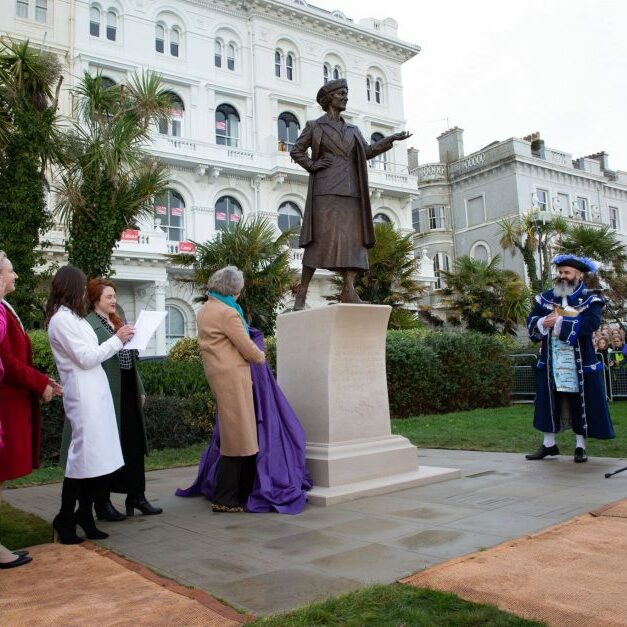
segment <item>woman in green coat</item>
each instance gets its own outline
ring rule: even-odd
[[[145,393],[137,367],[137,351],[123,349],[102,364],[108,379],[115,408],[125,465],[113,474],[110,491],[126,494],[126,516],[133,516],[136,509],[147,515],[161,514],[162,509],[152,505],[145,497],[145,479],[144,456],[148,452],[143,412]],[[85,317],[94,330],[100,343],[109,339],[124,322],[116,313],[116,290],[113,282],[99,278],[90,280],[87,286],[87,299],[90,313]],[[124,520],[125,516],[113,507],[108,494],[105,500],[94,504],[97,518],[112,521]]]

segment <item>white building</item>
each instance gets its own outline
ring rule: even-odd
[[[0,17],[1,30],[40,43],[58,53],[65,60],[70,87],[84,72],[99,73],[113,82],[124,82],[131,73],[149,69],[159,73],[176,100],[171,121],[155,130],[151,151],[168,164],[171,174],[169,192],[156,201],[155,220],[141,225],[139,232],[127,232],[114,254],[115,280],[119,287],[119,296],[130,321],[144,308],[169,309],[167,328],[156,340],[151,352],[160,355],[179,337],[196,334],[191,292],[173,281],[181,270],[170,266],[164,254],[190,248],[190,241],[204,242],[229,225],[253,215],[265,215],[282,229],[299,225],[306,198],[308,174],[290,160],[288,151],[306,121],[322,115],[314,96],[325,79],[346,77],[350,90],[346,119],[358,125],[367,139],[405,130],[400,65],[418,53],[420,47],[398,40],[396,21],[368,19],[355,23],[338,11],[328,12],[298,0],[97,0],[10,0],[12,11]],[[408,170],[406,146],[399,143],[389,152],[370,163],[371,196],[374,220],[389,220],[405,233],[412,232],[411,204],[416,194],[416,179]],[[329,287],[322,270],[310,290],[310,303],[320,302]],[[62,260],[63,231],[52,233],[54,255]],[[301,249],[292,250],[294,268],[300,268]]]
[[[601,152],[574,160],[571,154],[548,147],[537,133],[523,139],[515,138],[495,142],[469,155],[464,154],[463,130],[456,127],[438,136],[440,161],[415,167],[420,194],[414,203],[413,214],[416,249],[426,249],[434,262],[436,278],[436,290],[443,285],[438,271],[452,269],[454,259],[467,254],[476,259],[488,260],[500,253],[503,259],[503,267],[513,270],[525,278],[526,272],[521,255],[504,252],[499,243],[501,233],[498,222],[504,218],[520,216],[534,210],[549,220],[553,214],[592,225],[609,224],[626,240],[627,200],[627,172],[609,170],[607,154]]]

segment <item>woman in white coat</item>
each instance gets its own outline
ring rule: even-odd
[[[83,541],[76,534],[76,524],[82,527],[89,539],[99,539],[109,536],[96,528],[92,513],[93,498],[108,487],[108,475],[124,465],[113,403],[107,378],[101,364],[121,349],[124,342],[133,335],[133,328],[127,325],[122,327],[108,340],[100,345],[93,329],[84,319],[86,278],[82,271],[72,266],[65,266],[58,271],[53,280],[47,306],[48,334],[52,350],[64,390],[63,400],[65,413],[72,427],[72,438],[69,448],[62,491],[61,509],[53,522],[53,527],[62,544],[74,544]],[[74,511],[78,499],[78,511]]]

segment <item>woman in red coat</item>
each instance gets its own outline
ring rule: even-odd
[[[19,318],[9,303],[3,300],[0,305],[2,317],[6,320],[6,334],[0,342],[0,358],[5,372],[0,383],[0,421],[3,443],[0,449],[0,498],[4,481],[26,475],[39,466],[40,434],[40,420],[39,397],[47,402],[55,395],[61,394],[62,390],[58,384],[33,367],[31,344]],[[14,291],[17,276],[9,259],[3,254],[0,260],[0,284],[2,284],[2,297]],[[28,556],[20,555],[15,560],[15,555],[0,545],[0,568],[8,568],[26,563],[31,560]]]

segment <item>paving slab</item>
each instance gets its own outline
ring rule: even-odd
[[[370,583],[387,583],[440,562],[492,546],[572,518],[610,502],[627,498],[627,472],[605,480],[604,473],[627,465],[626,459],[591,458],[587,464],[574,464],[571,455],[529,463],[522,454],[422,449],[418,453],[421,464],[460,468],[463,477],[432,485],[413,488],[325,507],[307,506],[299,516],[272,514],[214,514],[205,498],[175,498],[174,489],[191,484],[196,475],[196,467],[178,468],[147,473],[147,496],[165,510],[160,516],[135,516],[119,523],[97,523],[112,535],[101,544],[184,584],[197,587],[244,610],[260,615],[294,608],[316,600],[341,594]],[[60,506],[60,483],[5,491],[4,496],[12,505],[51,521]],[[122,509],[123,497],[113,494],[113,503]]]

